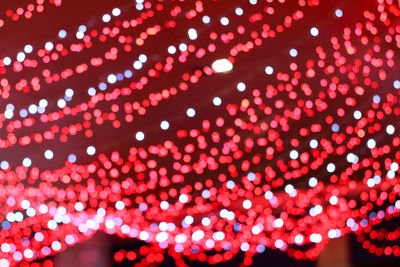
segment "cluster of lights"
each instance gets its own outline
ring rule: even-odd
[[[236,3],[229,15],[212,16],[203,0],[193,3],[135,0],[133,14],[117,7],[102,15],[95,24],[81,25],[73,29],[60,29],[53,40],[45,40],[42,46],[27,44],[13,56],[6,56],[0,60],[0,92],[3,105],[0,116],[0,150],[41,146],[40,156],[23,154],[18,162],[0,158],[0,175],[2,196],[0,266],[23,264],[51,255],[89,238],[97,231],[143,240],[150,244],[137,251],[120,251],[113,254],[116,262],[127,260],[147,265],[163,261],[165,249],[179,266],[185,266],[184,258],[215,264],[232,259],[240,250],[245,253],[243,264],[251,265],[253,255],[264,252],[266,248],[279,249],[298,259],[315,259],[328,241],[353,231],[370,253],[400,256],[400,248],[396,246],[379,247],[370,243],[379,238],[393,241],[400,236],[399,231],[390,233],[372,228],[400,214],[398,175],[400,158],[397,120],[400,82],[394,78],[397,56],[387,43],[400,48],[400,25],[395,24],[400,10],[391,0],[376,0],[376,12],[364,11],[356,24],[343,27],[336,37],[323,33],[324,25],[305,27],[304,33],[310,36],[312,53],[305,53],[298,45],[284,49],[286,57],[279,65],[272,55],[261,65],[247,66],[262,80],[234,76],[244,58],[258,49],[268,49],[269,41],[291,31],[292,24],[301,24],[305,7],[318,9],[319,1],[298,1],[295,12],[288,15],[282,1],[273,6],[253,0]],[[176,95],[191,91],[207,77],[230,75],[232,81],[226,94],[213,95],[203,102],[216,111],[204,120],[203,108],[199,103],[183,104],[180,116],[197,126],[190,128],[180,127],[173,116],[156,121],[157,131],[168,134],[176,130],[176,137],[152,143],[150,128],[137,129],[137,117],[145,117],[162,102],[173,102]],[[82,73],[123,61],[124,57],[131,61],[118,71],[103,73],[83,90],[77,89]],[[106,45],[108,50],[86,61],[79,61],[60,70],[50,64],[74,53],[95,52],[98,44]],[[116,139],[128,139],[129,146],[116,150],[95,141],[110,126]],[[169,32],[182,37],[169,43],[159,42],[160,54],[145,53],[148,43]],[[21,10],[7,11],[7,17],[15,22],[23,13],[28,20],[34,10],[44,12],[43,0],[37,0],[37,4]],[[171,81],[165,74],[178,72],[197,59],[208,59],[207,65],[191,72],[178,73],[181,80]],[[89,141],[77,151],[59,151],[57,144],[64,145],[72,140]],[[332,19],[344,21],[344,10],[335,8],[332,12]],[[20,95],[32,96],[29,105],[14,100]],[[64,166],[50,166],[41,162],[54,162],[65,156]],[[283,24],[268,24],[270,16],[283,17]],[[153,89],[152,84],[163,80],[163,89]],[[48,96],[46,90],[56,87],[56,97]],[[0,27],[8,28],[5,20],[0,20]],[[17,81],[8,77],[15,74],[22,78]],[[57,87],[62,79],[69,87]],[[54,5],[62,7],[61,1],[49,1]],[[30,69],[37,70],[37,76],[31,77]],[[52,266],[51,262],[45,261],[42,266]]]

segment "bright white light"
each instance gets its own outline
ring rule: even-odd
[[[51,150],[46,150],[44,154],[45,158],[49,160],[53,158],[54,154]]]
[[[205,226],[206,226],[210,225],[211,221],[208,217],[204,217],[202,220],[202,224]]]
[[[367,144],[368,148],[372,149],[373,148],[376,146],[376,141],[373,139],[369,139],[367,142]]]
[[[187,50],[187,45],[185,43],[181,43],[179,46],[179,50],[182,51],[182,52]]]
[[[194,40],[196,40],[198,36],[197,32],[194,28],[190,28],[188,31],[188,33],[189,39]]]
[[[319,234],[313,233],[312,235],[311,233],[310,240],[311,242],[316,243],[320,243],[322,240],[322,236]]]
[[[295,160],[296,159],[298,158],[299,154],[296,150],[291,150],[289,155],[291,159]]]
[[[304,238],[303,235],[297,234],[299,235],[296,235],[295,239],[295,243],[299,245],[303,243],[304,242]]]
[[[12,110],[11,109],[7,109],[4,113],[5,118],[7,119],[11,119],[12,118],[14,114]]]
[[[331,173],[335,171],[335,164],[333,163],[329,163],[327,166],[327,171]]]
[[[147,56],[144,54],[140,54],[138,58],[141,63],[145,63],[147,60]]]
[[[17,61],[22,62],[25,60],[25,53],[23,52],[19,52],[17,55]]]
[[[310,178],[308,183],[311,188],[315,187],[318,183],[318,180],[314,177],[312,177]]]
[[[108,75],[107,79],[108,83],[113,84],[117,81],[117,79],[116,75],[112,74],[111,74],[109,75]]]
[[[156,237],[156,241],[160,243],[165,241],[167,240],[169,235],[167,235],[169,234],[165,232],[161,232],[157,234]]]
[[[393,135],[395,131],[395,129],[393,125],[389,125],[386,127],[386,131],[389,135]]]
[[[185,194],[183,194],[179,196],[179,201],[183,203],[187,203],[189,200],[188,196]]]
[[[272,75],[274,71],[272,67],[271,66],[267,66],[265,69],[265,73],[268,75]]]
[[[275,228],[279,228],[283,226],[284,225],[284,221],[280,218],[276,218],[278,219],[274,220],[273,225]]]
[[[59,38],[62,39],[66,37],[67,36],[67,32],[64,30],[60,30],[58,34]]]
[[[399,80],[395,80],[393,84],[395,89],[400,89],[400,81]]]
[[[192,108],[188,108],[190,109],[187,109],[186,113],[188,117],[194,117],[196,113],[194,109]]]
[[[165,120],[161,122],[160,126],[162,130],[167,130],[169,128],[169,124],[167,120],[166,122]]]
[[[313,37],[314,35],[314,37],[318,36],[319,32],[319,31],[316,27],[312,27],[314,28],[311,28],[310,32]]]
[[[252,206],[252,202],[250,200],[247,200],[243,201],[243,208],[248,209],[250,209]]]
[[[25,45],[24,49],[25,53],[29,54],[30,53],[33,51],[33,46],[28,44],[29,45]]]
[[[185,234],[179,234],[175,237],[175,241],[178,243],[182,243],[186,242],[187,238]]]
[[[313,147],[313,149],[318,147],[318,141],[315,139],[313,139],[309,142],[311,143],[309,144],[312,149]]]
[[[66,101],[63,99],[59,99],[57,102],[57,106],[60,108],[64,108],[66,105]]]
[[[125,204],[121,201],[117,201],[115,204],[116,209],[119,210],[123,210],[125,206]]]
[[[210,17],[206,15],[202,17],[202,19],[203,23],[207,24],[210,23]]]
[[[96,151],[95,147],[93,146],[88,146],[86,151],[88,155],[94,155]]]
[[[173,46],[169,46],[168,49],[168,53],[171,54],[175,54],[176,52],[176,48]]]
[[[46,42],[45,47],[46,50],[51,51],[54,47],[53,43],[49,41],[50,42]]]
[[[246,87],[245,83],[241,82],[240,81],[237,85],[237,90],[241,92],[245,91]]]
[[[243,9],[239,7],[235,9],[235,11],[236,15],[240,16],[243,15]]]
[[[202,230],[198,230],[196,231],[192,234],[192,238],[194,241],[198,241],[202,239],[203,237],[204,239],[204,232]]]
[[[227,59],[219,59],[215,61],[211,64],[212,69],[216,72],[219,73],[223,73],[231,71],[233,68],[233,64]]]
[[[291,48],[289,52],[292,57],[296,57],[298,55],[298,51],[296,49],[292,48],[292,50]]]
[[[224,26],[227,26],[229,23],[229,19],[227,17],[223,17],[220,19],[220,23]]]
[[[137,60],[137,61],[134,62],[133,67],[138,70],[142,68],[143,65],[142,62],[141,62]]]
[[[112,11],[112,15],[115,16],[119,16],[121,14],[121,10],[118,8],[114,8]]]
[[[84,37],[84,32],[78,31],[76,34],[76,38],[79,39],[83,39]]]
[[[137,141],[143,141],[145,137],[144,133],[140,131],[136,133],[135,137]]]
[[[32,162],[31,163],[31,159],[29,158],[24,158],[23,162],[21,163],[26,167],[30,167]]]
[[[11,64],[11,62],[12,62],[10,57],[7,57],[3,58],[3,63],[7,66]]]
[[[108,22],[111,20],[111,16],[108,14],[104,14],[102,18],[103,22],[107,23]]]
[[[220,106],[222,102],[221,98],[219,97],[214,97],[213,100],[213,104],[216,106]]]
[[[340,9],[336,9],[335,11],[335,15],[339,18],[341,18],[343,15],[343,11]]]
[[[362,113],[360,111],[356,110],[353,114],[353,117],[358,120],[362,117]]]

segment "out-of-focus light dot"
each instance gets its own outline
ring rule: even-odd
[[[338,132],[340,130],[340,126],[336,123],[333,123],[331,127],[332,131],[334,132]]]
[[[189,200],[188,196],[185,194],[181,194],[179,197],[179,201],[182,203],[187,203]]]
[[[90,155],[94,155],[96,152],[96,150],[94,146],[88,146],[86,150],[87,154]]]
[[[35,104],[31,104],[28,109],[29,113],[34,114],[37,112],[37,106]]]
[[[309,142],[311,143],[309,144],[312,149],[313,147],[313,149],[318,147],[318,141],[315,139],[313,139]]]
[[[186,242],[187,238],[185,234],[178,234],[175,238],[176,243],[182,243]]]
[[[28,209],[30,206],[30,202],[27,200],[23,200],[21,203],[21,207],[24,209]]]
[[[137,141],[143,141],[145,137],[144,133],[140,131],[136,133],[135,137]]]
[[[203,23],[207,24],[210,23],[210,17],[206,15],[202,17],[202,19]]]
[[[241,82],[240,81],[237,85],[237,90],[241,92],[245,91],[246,87],[245,83]]]
[[[389,125],[386,127],[386,131],[389,135],[393,135],[395,131],[395,129],[393,125]]]
[[[22,62],[25,60],[25,53],[23,52],[19,52],[17,55],[17,61]]]
[[[1,244],[1,250],[5,253],[9,252],[11,248],[9,244],[6,243],[2,243],[4,244]]]
[[[187,50],[187,45],[185,43],[181,43],[179,46],[179,50],[182,51],[182,52]]]
[[[254,5],[257,4],[257,0],[249,0],[250,4]]]
[[[113,220],[109,219],[107,221],[106,219],[105,225],[107,229],[113,229],[115,226],[115,222]],[[144,238],[143,240],[145,240]]]
[[[3,63],[7,66],[11,64],[11,62],[12,62],[10,57],[6,57],[3,59]]]
[[[400,81],[399,80],[395,80],[393,84],[395,89],[400,89]]]
[[[329,200],[330,204],[332,205],[336,205],[338,202],[338,198],[335,196],[331,196]]]
[[[4,112],[5,119],[6,118],[7,119],[11,119],[12,118],[14,114],[12,110],[8,109]]]
[[[108,22],[111,20],[111,16],[108,14],[104,14],[102,18],[103,22],[107,23]]]
[[[112,11],[112,15],[115,16],[119,16],[121,14],[121,10],[118,8],[114,8]]]
[[[256,176],[253,172],[249,172],[247,175],[247,177],[250,181],[254,181],[256,177]],[[233,182],[232,180],[231,182]]]
[[[295,242],[297,245],[301,245],[304,241],[304,239],[303,235],[299,234],[295,236]]]
[[[318,36],[319,32],[319,31],[316,27],[312,27],[310,31],[311,35],[315,37]]]
[[[335,171],[335,167],[336,168],[334,163],[329,163],[327,166],[327,171],[331,173]]]
[[[78,31],[80,31],[84,33],[85,31],[86,33],[87,27],[85,25],[81,25],[78,27]]]
[[[117,201],[115,205],[116,209],[119,210],[123,210],[125,206],[123,202],[121,201]]]
[[[217,59],[219,60],[215,60],[211,65],[212,69],[216,72],[219,73],[223,73],[231,71],[233,68],[233,64],[227,59]]]
[[[353,113],[353,117],[358,120],[362,117],[362,113],[358,110],[357,110]]]
[[[239,16],[243,15],[243,9],[239,7],[235,9],[235,14]]]
[[[197,241],[199,241],[204,238],[204,232],[202,230],[199,230],[195,231],[192,235],[192,240]]]
[[[373,139],[369,139],[367,142],[367,144],[368,148],[372,149],[373,148],[376,146],[376,141]]]
[[[28,113],[25,109],[21,109],[20,112],[20,116],[24,118],[28,115]]]
[[[9,167],[9,163],[6,161],[2,161],[0,164],[0,168],[4,170],[8,169]]]
[[[33,46],[29,44],[27,44],[26,46],[25,44],[24,51],[24,52],[28,54],[32,52],[33,50]]]
[[[284,225],[284,221],[280,218],[278,218],[274,220],[273,225],[275,228],[279,228],[283,226]]]
[[[256,249],[258,253],[264,253],[265,251],[265,246],[261,244],[257,245]]]
[[[188,33],[189,39],[194,40],[196,40],[198,36],[197,32],[194,28],[190,28],[188,31]]]
[[[71,153],[68,157],[68,161],[72,163],[75,163],[77,158],[76,155],[72,154]]]
[[[63,99],[59,99],[57,102],[57,106],[60,108],[64,108],[66,105],[66,101]]]
[[[83,39],[84,37],[84,32],[78,31],[76,34],[76,38],[79,39]]]
[[[164,202],[163,200],[160,204],[161,209],[166,210],[169,208],[169,203],[168,202],[164,200]]]
[[[24,158],[22,164],[26,167],[30,167],[32,162],[30,158]]]
[[[54,154],[51,150],[46,150],[44,154],[45,158],[49,160],[53,158]]]
[[[378,103],[380,103],[381,99],[379,95],[374,95],[373,98],[373,102]]]
[[[108,75],[107,79],[108,83],[113,84],[117,81],[117,79],[116,75],[112,74],[111,74],[109,75]]]
[[[96,89],[92,87],[91,86],[88,90],[88,95],[93,96],[96,94]]]
[[[156,241],[160,243],[166,241],[168,238],[169,237],[168,233],[165,232],[161,232],[157,234],[156,237]]]
[[[266,68],[265,66],[265,73],[268,75],[272,75],[274,71],[274,70],[271,66],[267,66]]]
[[[318,183],[318,180],[314,177],[312,177],[310,178],[308,183],[311,188],[315,187]]]
[[[223,17],[220,19],[220,23],[224,26],[227,26],[229,23],[229,19],[227,17]]]
[[[310,240],[311,242],[316,243],[320,243],[322,240],[322,236],[319,234],[313,233],[312,235],[311,233]]]
[[[299,154],[296,150],[291,150],[289,155],[292,160],[293,158],[293,160],[298,158]]]
[[[25,249],[24,252],[24,257],[29,259],[33,257],[34,254],[33,253],[31,249]]]
[[[74,95],[74,91],[70,88],[68,88],[67,90],[66,88],[65,95],[65,96],[70,97],[72,97]]]
[[[62,29],[62,31],[61,29],[58,33],[59,38],[62,39],[66,37],[67,36],[67,32],[66,31]]]
[[[190,117],[194,117],[196,113],[194,109],[192,108],[188,108],[186,112],[187,116]]]
[[[171,54],[175,54],[176,53],[176,49],[174,45],[173,47],[172,45],[168,47],[168,53]]]
[[[126,78],[130,78],[134,75],[133,74],[131,70],[125,70],[124,75]]]
[[[249,250],[250,246],[247,242],[245,242],[241,244],[240,249],[245,252]]]
[[[336,9],[335,11],[335,15],[339,18],[341,18],[343,15],[343,11],[340,9]]]
[[[296,49],[292,48],[292,50],[291,48],[289,52],[292,57],[296,57],[298,55],[298,51]]]
[[[39,102],[39,106],[44,108],[47,107],[48,103],[49,102],[45,99],[41,99]]]
[[[283,240],[279,239],[275,241],[275,246],[276,248],[281,249],[283,248],[285,244]]]
[[[133,64],[133,67],[137,70],[141,69],[143,65],[142,62],[141,62],[137,60],[137,62],[136,60]]]
[[[243,201],[243,208],[248,209],[250,209],[252,206],[252,202],[250,200],[247,200]]]
[[[147,60],[147,56],[144,54],[140,54],[138,58],[138,59],[141,63],[145,63]]]
[[[169,124],[167,120],[166,122],[165,120],[161,122],[160,126],[162,130],[167,130],[169,128]]]
[[[205,226],[206,226],[210,225],[211,221],[208,217],[204,217],[202,220],[202,224]]]
[[[54,47],[53,43],[49,41],[50,42],[46,42],[45,45],[45,49],[49,51],[51,51]]]
[[[213,100],[213,104],[216,106],[220,106],[222,102],[221,98],[219,97],[214,97]]]

